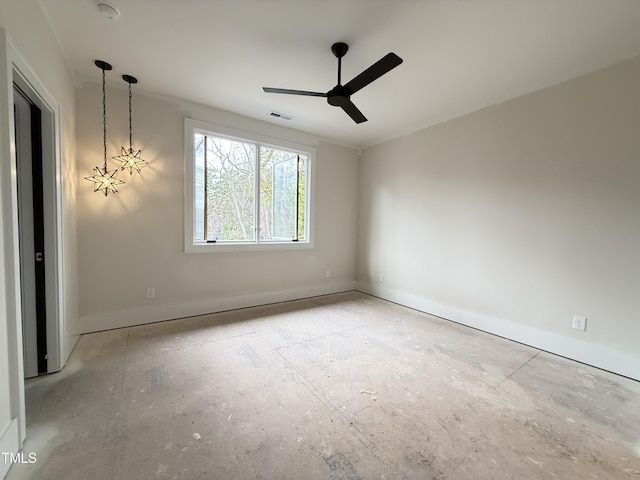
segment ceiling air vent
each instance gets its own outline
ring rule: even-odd
[[[280,119],[285,120],[291,120],[293,117],[289,115],[286,114],[273,111],[270,111],[268,114],[269,116]]]

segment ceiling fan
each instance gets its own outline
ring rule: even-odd
[[[338,84],[332,89],[325,93],[308,91],[263,87],[263,91],[267,93],[274,93],[322,97],[326,98],[330,105],[341,107],[357,124],[367,121],[367,119],[350,99],[352,95],[402,63],[403,61],[399,56],[394,53],[389,53],[355,77],[350,81],[344,85],[341,84],[341,65],[342,57],[348,52],[348,44],[341,42],[337,42],[332,45],[331,49],[333,53],[338,59]]]

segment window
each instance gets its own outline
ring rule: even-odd
[[[313,148],[258,136],[185,119],[186,196],[185,248],[187,252],[250,249],[298,248],[311,247],[311,181],[314,152]]]

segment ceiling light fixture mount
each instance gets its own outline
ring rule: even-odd
[[[112,65],[107,62],[100,60],[95,60],[95,65],[103,71],[103,83],[104,85],[105,71],[109,71],[112,70]]]
[[[141,150],[135,151],[132,145],[132,84],[136,84],[138,82],[137,78],[126,74],[122,76],[124,81],[128,83],[129,93],[129,148],[121,147],[121,155],[112,158],[121,162],[121,170],[128,169],[131,176],[134,171],[141,173],[141,167],[145,166],[148,162],[140,157]]]
[[[102,70],[102,92],[103,114],[103,147],[104,163],[102,168],[95,166],[93,175],[84,179],[94,182],[95,186],[94,192],[102,191],[106,197],[110,192],[117,193],[116,185],[122,184],[125,182],[116,178],[117,170],[109,171],[107,165],[106,125],[106,97],[105,72],[113,69],[112,66],[107,62],[100,60],[96,60],[95,65]]]

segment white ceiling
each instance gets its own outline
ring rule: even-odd
[[[98,13],[95,0],[39,0],[72,68],[79,74],[99,78],[100,72],[93,63],[96,58],[110,62],[114,68],[108,79],[116,83],[124,73],[138,77],[138,90],[181,98],[313,133],[335,142],[358,147],[364,147],[436,124],[478,109],[600,68],[640,54],[640,0],[104,0],[122,12],[119,18],[111,20]],[[405,60],[403,64],[352,96],[353,101],[370,121],[357,125],[340,109],[327,104],[325,99],[263,93],[261,86],[327,91],[337,83],[337,61],[329,49],[335,41],[344,41],[351,47],[343,61],[343,84],[392,50]],[[266,115],[272,110],[294,116],[293,121],[275,120]]]

